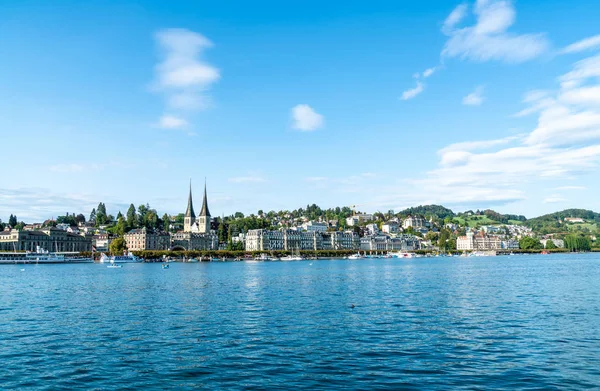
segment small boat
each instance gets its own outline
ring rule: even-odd
[[[107,265],[107,268],[122,268],[122,265],[118,264],[110,263],[112,264]]]
[[[195,263],[199,262],[199,260],[195,258],[190,258],[186,261],[190,263]]]
[[[360,254],[360,252],[359,251],[357,254],[350,255],[347,259],[352,260],[356,260],[365,258]]]
[[[162,269],[169,269],[170,265],[168,264],[163,264],[162,267]]]

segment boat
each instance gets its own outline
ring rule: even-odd
[[[413,253],[403,252],[398,252],[392,255],[396,256],[394,257],[406,259],[409,258],[413,258],[414,254]]]
[[[46,264],[69,263],[90,263],[94,261],[90,258],[82,257],[76,252],[50,252],[37,245],[35,252],[0,252],[0,264]]]
[[[303,260],[303,259],[298,249],[295,250],[297,251],[293,251],[292,254],[290,254],[286,256],[280,258],[281,261],[298,261]]]
[[[360,252],[356,253],[358,254],[354,254],[347,257],[347,259],[352,260],[356,260],[365,258],[360,254]]]
[[[192,263],[197,263],[200,261],[196,258],[189,258],[187,261],[187,262]]]
[[[254,258],[254,260],[259,261],[274,261],[278,260],[278,258],[271,256],[268,255],[264,253],[262,253]]]
[[[142,258],[137,257],[130,252],[120,256],[108,256],[105,254],[103,252],[100,258],[100,263],[134,263],[143,262]]]
[[[169,269],[170,265],[168,264],[163,264],[162,267],[162,269]]]
[[[107,268],[122,268],[122,265],[120,264],[110,263],[112,264],[107,265]]]

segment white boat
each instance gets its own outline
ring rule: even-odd
[[[303,259],[298,249],[295,250],[297,251],[292,252],[292,254],[285,256],[280,258],[281,261],[298,261],[303,260]]]
[[[274,261],[278,260],[278,258],[271,256],[268,255],[264,253],[262,253],[254,258],[254,260],[259,261]]]
[[[409,258],[413,258],[414,256],[414,254],[413,253],[403,252],[398,252],[393,255],[398,258],[404,258],[402,259]]]
[[[89,263],[93,262],[91,258],[81,257],[78,253],[62,252],[60,253],[47,251],[37,245],[36,252],[0,252],[0,264],[34,264],[79,263]]]
[[[105,254],[103,252],[100,258],[100,263],[133,263],[142,262],[141,258],[137,257],[130,252],[126,254],[121,256],[108,256]]]
[[[360,252],[356,253],[358,254],[349,255],[347,259],[352,260],[356,260],[365,258],[360,254]]]
[[[118,264],[116,264],[112,263],[108,265],[107,268],[122,268],[122,265]]]
[[[189,258],[187,261],[187,262],[192,263],[198,263],[199,261],[198,259],[194,258]]]

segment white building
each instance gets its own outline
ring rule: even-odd
[[[502,249],[502,242],[499,237],[495,236],[487,235],[482,231],[477,234],[473,234],[473,232],[468,232],[466,236],[462,236],[457,238],[457,250],[462,251],[478,250],[481,251],[497,250]]]
[[[408,216],[403,222],[403,228],[406,229],[410,227],[415,228],[413,229],[421,228],[425,228],[427,224],[427,222],[424,218],[416,216],[415,217],[411,216]]]
[[[390,221],[382,225],[382,231],[383,233],[392,234],[398,233],[400,229],[400,225],[396,222]]]
[[[302,229],[308,232],[326,232],[328,227],[327,228],[327,223],[326,223],[310,221],[303,224],[302,225]]]
[[[376,235],[379,233],[379,229],[377,225],[378,224],[372,223],[367,225],[366,224],[366,229],[369,235]]]
[[[373,219],[373,215],[371,214],[356,214],[346,219],[346,224],[349,226],[353,226],[357,225],[362,222],[372,221]]]

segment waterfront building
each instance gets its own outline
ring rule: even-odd
[[[246,233],[245,242],[245,249],[248,251],[267,251],[284,250],[284,236],[282,231],[272,231],[264,229],[253,229],[255,230],[250,230]]]
[[[37,247],[43,248],[45,250],[53,252],[89,252],[92,248],[92,240],[90,236],[83,234],[74,234],[52,227],[26,231],[14,230],[0,232],[0,251],[36,251]]]
[[[289,229],[274,231],[263,229],[257,229],[253,230],[249,230],[246,235],[245,248],[248,251],[264,251],[285,250],[289,251],[298,250],[355,250],[359,248],[360,242],[358,235],[352,232],[306,232]]]
[[[511,239],[507,239],[509,240],[505,240],[501,241],[501,248],[504,249],[512,250],[515,249],[519,249],[519,243],[517,240]]]
[[[475,234],[472,232],[468,232],[466,236],[461,236],[457,238],[457,250],[462,251],[468,251],[475,250],[484,251],[497,250],[502,249],[502,242],[498,236],[487,235],[484,231],[480,231],[479,233]]]
[[[165,232],[150,231],[145,227],[139,229],[135,229],[123,235],[128,250],[132,251],[155,250],[169,250],[171,246],[171,238],[169,234]]]
[[[412,251],[420,249],[421,247],[420,243],[417,237],[413,235],[400,235],[396,237],[392,237],[385,235],[371,235],[360,238],[360,250],[369,251]]]

